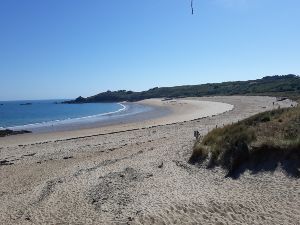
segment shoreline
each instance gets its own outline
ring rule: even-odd
[[[220,102],[200,101],[196,99],[188,98],[183,99],[179,99],[167,101],[162,101],[162,99],[150,99],[132,103],[126,103],[129,107],[131,104],[138,105],[142,105],[151,109],[148,111],[123,117],[108,121],[97,122],[93,124],[87,124],[87,126],[75,126],[70,130],[52,130],[47,129],[43,132],[32,133],[13,136],[9,136],[0,138],[0,145],[6,146],[11,145],[30,144],[36,142],[44,142],[53,141],[76,138],[101,135],[113,133],[124,132],[131,130],[144,129],[156,126],[161,126],[185,122],[206,117],[213,116],[232,110],[234,106],[229,104]]]
[[[66,139],[62,136],[56,136],[58,141],[51,141],[50,137],[42,142],[33,140],[34,135],[30,136],[22,135],[13,137],[10,145],[5,137],[6,146],[0,143],[0,170],[3,175],[0,181],[0,219],[5,224],[109,224],[174,224],[180,222],[186,224],[212,224],[217,222],[221,224],[297,224],[300,214],[298,192],[300,185],[299,180],[288,177],[280,168],[270,172],[252,173],[247,171],[237,180],[225,178],[226,173],[220,168],[210,170],[206,168],[194,166],[188,163],[195,140],[192,132],[197,129],[202,136],[217,126],[233,123],[258,113],[280,107],[290,107],[292,102],[288,101],[272,103],[277,99],[270,97],[244,96],[225,96],[188,99],[205,102],[223,102],[235,107],[231,110],[217,115],[169,125],[152,125],[148,128],[127,130],[108,134],[95,133],[95,135],[83,136],[83,131],[78,132],[73,138]],[[171,122],[199,116],[196,105],[179,104],[169,106],[177,112],[155,122]],[[25,144],[23,137],[30,137],[31,142]]]
[[[67,129],[68,125],[73,124],[77,122],[83,123],[84,124],[89,122],[85,120],[91,119],[95,119],[95,123],[98,120],[105,119],[104,115],[105,116],[108,116],[115,115],[122,112],[126,110],[127,108],[125,105],[120,102],[121,103],[115,103],[121,106],[121,108],[115,111],[97,114],[79,117],[70,118],[66,119],[56,119],[48,121],[18,125],[4,127],[0,127],[0,129],[4,130],[7,129],[15,131],[26,130],[36,133],[44,133],[40,131],[42,130],[46,130],[43,132],[51,132],[51,127],[55,126],[55,127],[59,126],[64,127]]]

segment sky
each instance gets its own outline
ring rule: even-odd
[[[194,16],[191,12],[189,0],[42,0],[0,0],[0,100],[47,99],[65,99],[74,98],[80,95],[86,97],[103,91],[124,89],[137,91],[146,90],[153,87],[173,86],[178,85],[254,79],[269,75],[282,74],[300,74],[300,0],[194,0]]]

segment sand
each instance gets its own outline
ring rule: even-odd
[[[131,122],[124,119],[124,122],[122,122],[117,125],[102,126],[98,128],[93,128],[81,129],[66,131],[51,132],[45,135],[44,133],[40,134],[32,134],[8,137],[0,139],[0,146],[15,146],[19,144],[27,144],[60,140],[97,135],[120,132],[137,129],[147,128],[155,126],[170,124],[192,120],[222,113],[233,109],[233,105],[221,102],[199,101],[200,100],[183,99],[168,101],[162,101],[162,99],[150,99],[141,101],[137,103],[155,107],[155,110],[150,112],[151,113],[159,115],[158,110],[164,111],[163,116],[159,117],[155,115],[149,115],[146,112],[144,116],[136,115],[137,122]],[[168,115],[164,115],[166,110]],[[150,119],[146,119],[148,115]]]
[[[22,135],[0,139],[0,202],[0,224],[7,224],[300,224],[300,181],[286,176],[280,169],[275,171],[255,174],[245,173],[238,179],[225,178],[225,172],[218,168],[211,170],[187,164],[194,143],[193,130],[199,130],[202,135],[215,127],[234,122],[274,107],[289,107],[293,102],[287,101],[273,103],[277,99],[269,97],[232,96],[230,97],[211,97],[180,100],[176,102],[162,102],[158,100],[147,100],[143,104],[152,104],[169,108],[171,112],[168,116],[138,123],[124,124],[117,126],[58,133]]]

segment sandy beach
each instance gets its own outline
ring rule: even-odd
[[[225,103],[219,102],[202,101],[190,99],[180,99],[169,101],[162,101],[162,99],[150,99],[137,102],[139,104],[152,107],[153,110],[141,114],[131,115],[127,118],[121,119],[104,124],[95,122],[95,125],[86,128],[78,127],[78,129],[72,130],[42,133],[36,133],[27,135],[7,137],[4,139],[0,139],[0,145],[5,146],[14,146],[20,144],[29,144],[39,142],[44,142],[61,140],[97,135],[120,132],[165,125],[192,120],[222,113],[233,109],[233,105]]]
[[[300,180],[288,177],[279,169],[272,173],[267,172],[255,174],[245,173],[238,179],[224,178],[225,172],[219,168],[211,170],[191,165],[187,163],[192,151],[194,140],[193,133],[196,129],[203,135],[213,128],[241,120],[254,114],[279,107],[289,107],[294,103],[288,100],[278,102],[272,97],[248,96],[232,96],[228,97],[209,97],[182,99],[174,101],[162,101],[158,99],[145,100],[139,103],[167,109],[171,112],[164,116],[147,120],[97,128],[42,134],[27,134],[0,138],[0,224],[7,224],[271,224],[300,224]]]

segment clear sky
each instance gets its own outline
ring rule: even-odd
[[[73,98],[81,95],[86,97],[103,91],[120,89],[143,90],[157,86],[168,86],[237,80],[244,80],[260,78],[267,75],[292,73],[300,75],[300,0],[194,0],[195,14],[191,15],[189,0],[0,0],[0,100]]]

